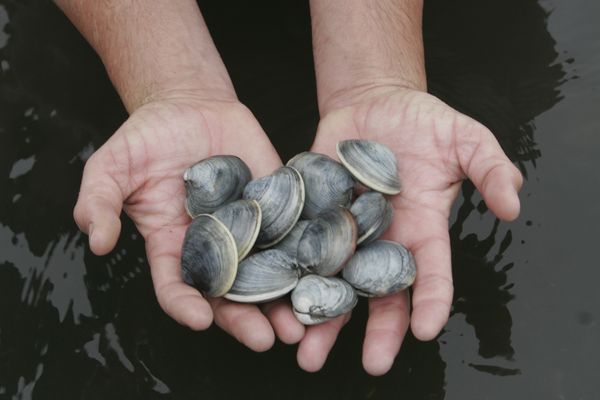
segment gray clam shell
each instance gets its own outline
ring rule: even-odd
[[[298,280],[299,272],[293,259],[284,252],[276,249],[269,249],[264,251],[254,254],[243,261],[239,264],[238,271],[235,281],[229,292],[225,296],[227,299],[238,302],[253,303],[258,303],[272,300],[280,297],[288,293],[296,287]]]
[[[392,195],[400,193],[401,189],[401,185],[397,171],[397,161],[395,156],[391,149],[380,143],[368,140],[346,140],[340,141],[337,145],[337,153],[342,163],[351,173],[354,177],[367,187],[373,190],[383,193]]]
[[[224,224],[231,233],[235,241],[238,252],[238,259],[241,260],[250,252],[258,236],[261,220],[261,210],[259,204],[253,200],[238,200],[224,206],[212,214],[216,218]]]
[[[248,167],[240,158],[230,155],[220,155],[205,159],[193,165],[185,171],[183,177],[186,190],[186,200],[185,207],[189,215],[193,218],[201,214],[212,213],[225,204],[241,198],[242,192],[247,183],[251,180],[251,173]]]
[[[308,275],[300,279],[296,287],[293,291],[291,297],[294,314],[299,321],[306,325],[311,325],[321,323],[351,311],[357,303],[357,295],[355,291],[348,283],[341,279],[333,277],[323,277],[316,275]]]
[[[192,221],[186,232],[183,244],[181,261],[183,280],[187,283],[197,288],[212,297],[223,296],[230,288],[234,281],[238,266],[238,254],[234,238],[224,224],[212,216],[205,214],[199,216]]]
[[[358,228],[358,235],[357,244],[366,244],[375,240],[381,236],[388,228],[392,222],[393,212],[393,208],[390,202],[381,193],[370,191],[362,194],[355,200],[350,209],[356,220]]]
[[[283,251],[295,260],[297,260],[298,249],[298,245],[304,231],[309,224],[311,222],[307,220],[299,220],[295,225],[291,231],[279,242],[273,247]]]
[[[343,278],[357,290],[358,294],[370,297],[380,297],[401,291],[413,283],[416,276],[416,268],[415,261],[411,253],[401,244],[390,241],[380,240],[368,244],[358,250],[345,266],[342,273]]]
[[[306,195],[306,199],[302,213],[302,217],[308,219],[316,218],[321,212],[340,206],[349,207],[351,202],[355,183],[350,172],[339,163],[326,155],[312,152],[304,152],[297,155],[288,161],[287,165],[296,168],[302,176],[305,185]]]
[[[249,182],[243,193],[243,198],[247,200],[256,200],[261,208],[262,214],[261,226],[256,243],[256,247],[263,248],[271,246],[279,241],[294,227],[300,216],[304,204],[305,196],[304,186],[301,175],[292,167],[281,167],[272,174]]]
[[[320,214],[318,218],[311,221],[304,231],[298,245],[298,262],[300,266],[309,271],[324,276],[331,276],[337,273],[355,250],[357,237],[357,227],[353,216],[347,209],[340,207]]]

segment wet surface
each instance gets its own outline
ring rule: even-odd
[[[279,344],[268,353],[254,354],[214,327],[203,333],[191,333],[166,317],[156,303],[140,237],[126,217],[122,236],[115,250],[106,257],[93,257],[71,217],[85,160],[127,117],[96,55],[50,1],[0,1],[0,399],[266,398],[438,399],[597,399],[600,391],[600,312],[598,242],[600,235],[600,115],[600,30],[597,23],[600,5],[592,1],[429,1],[425,13],[425,32],[430,90],[458,109],[479,119],[494,131],[506,152],[528,177],[521,196],[522,216],[514,223],[500,223],[488,212],[471,185],[465,184],[450,221],[456,294],[451,320],[437,340],[422,344],[409,335],[391,372],[377,379],[364,374],[359,361],[367,308],[362,303],[340,337],[322,373],[306,374],[296,366],[295,348]],[[310,45],[309,15],[304,1],[292,6],[279,2],[234,7],[213,1],[201,6],[242,100],[253,110],[284,159],[309,147],[318,120]]]

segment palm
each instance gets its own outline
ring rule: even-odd
[[[409,208],[415,212],[422,209],[445,212],[456,195],[458,184],[464,176],[457,158],[457,147],[456,126],[469,124],[469,120],[426,93],[401,91],[335,112],[322,119],[314,146],[315,150],[334,155],[336,143],[343,139],[356,138],[378,141],[385,144],[393,150],[398,160],[398,172],[402,179],[403,189],[401,196],[394,198],[394,206],[398,211]]]
[[[149,104],[137,110],[106,144],[100,148],[86,164],[79,201],[75,212],[77,222],[85,232],[93,222],[93,238],[90,231],[90,244],[94,252],[102,254],[111,250],[119,234],[118,215],[122,204],[144,238],[158,300],[167,313],[181,323],[196,329],[203,329],[212,323],[212,312],[210,306],[198,292],[182,282],[180,270],[180,251],[185,231],[190,220],[183,206],[185,193],[182,177],[183,171],[191,164],[215,154],[235,154],[247,162],[255,177],[270,173],[282,164],[280,159],[251,113],[239,103],[208,103],[179,100]],[[247,345],[257,350],[268,348],[272,342],[273,332],[266,319],[255,306],[236,305],[220,299],[209,299],[214,310],[216,322]]]
[[[406,293],[370,300],[370,316],[365,339],[363,358],[366,370],[374,374],[384,373],[391,365],[410,322],[415,336],[424,340],[432,339],[447,321],[452,295],[452,283],[450,265],[450,249],[447,225],[450,208],[457,195],[461,180],[467,175],[474,181],[492,210],[501,218],[512,219],[518,214],[518,201],[515,190],[520,184],[520,174],[505,157],[491,133],[480,124],[452,109],[434,97],[424,93],[401,88],[379,93],[328,113],[321,120],[312,150],[335,156],[335,146],[341,140],[355,138],[374,140],[388,145],[398,157],[398,172],[404,187],[401,194],[393,198],[394,220],[386,236],[407,246],[414,253],[417,263],[417,278],[413,288],[412,305],[412,317],[409,317],[409,301]],[[305,336],[323,336],[324,328],[316,328]],[[299,359],[309,360],[311,356],[300,353]]]

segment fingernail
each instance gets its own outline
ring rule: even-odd
[[[89,241],[91,242],[94,229],[94,224],[92,223],[90,223],[88,227],[88,233]]]

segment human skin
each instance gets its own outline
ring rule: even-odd
[[[385,237],[403,244],[411,250],[416,259],[417,275],[410,300],[406,291],[387,297],[369,300],[369,316],[363,346],[363,367],[372,375],[384,375],[391,367],[409,326],[417,339],[426,340],[434,339],[448,319],[453,292],[448,221],[450,209],[458,194],[462,179],[469,178],[481,193],[490,210],[503,220],[513,220],[518,216],[520,207],[518,193],[522,184],[522,175],[505,155],[492,133],[483,125],[451,108],[435,97],[427,94],[422,41],[422,0],[310,0],[319,108],[321,118],[312,150],[335,157],[335,144],[342,140],[357,138],[375,140],[385,144],[393,150],[398,160],[398,172],[403,185],[400,195],[393,197],[394,219]],[[348,319],[348,315],[321,325],[308,328],[300,344],[297,357],[300,366],[309,371],[316,371],[322,367],[339,331]]]
[[[262,311],[257,306],[204,297],[195,289],[183,283],[180,265],[181,248],[185,231],[191,220],[184,209],[185,194],[182,175],[187,166],[212,155],[223,154],[237,155],[249,165],[254,177],[264,176],[281,166],[281,161],[264,132],[250,111],[238,101],[227,72],[209,34],[195,0],[154,1],[121,0],[57,0],[60,7],[99,54],[113,83],[130,114],[128,119],[86,163],[74,216],[79,228],[88,235],[91,250],[100,256],[113,250],[120,232],[120,214],[123,209],[133,221],[145,240],[146,251],[157,299],[164,311],[178,322],[195,330],[204,330],[213,322],[255,351],[263,351],[273,346],[276,334],[284,343],[297,343],[302,337],[305,329],[295,318],[288,307]]]
[[[256,178],[268,174],[282,164],[256,119],[237,99],[230,80],[194,0],[175,0],[167,2],[126,0],[57,0],[58,4],[98,52],[131,117],[86,163],[79,197],[74,214],[79,228],[89,235],[90,247],[95,254],[106,254],[114,247],[119,235],[121,209],[129,215],[144,238],[157,298],[165,312],[182,324],[196,330],[206,329],[214,319],[217,324],[251,349],[262,352],[272,346],[276,334],[285,344],[301,341],[298,352],[299,365],[310,372],[321,368],[347,316],[306,330],[295,319],[286,300],[261,307],[205,298],[196,290],[182,282],[180,268],[181,242],[190,220],[183,207],[185,193],[181,179],[183,171],[194,162],[214,154],[235,154],[247,162]],[[414,0],[397,1],[313,0],[311,6],[319,102],[321,120],[313,149],[333,156],[336,141],[357,137],[377,139],[394,149],[400,160],[399,170],[405,189],[394,201],[396,218],[388,236],[407,245],[415,254],[419,268],[413,296],[412,330],[419,339],[432,339],[447,320],[452,291],[447,226],[448,210],[465,175],[472,179],[493,211],[501,218],[512,219],[518,214],[519,204],[516,192],[522,181],[519,173],[506,158],[489,130],[425,93],[420,19],[422,4]],[[370,301],[370,316],[364,343],[363,362],[368,373],[381,374],[390,369],[410,320],[406,293]]]

